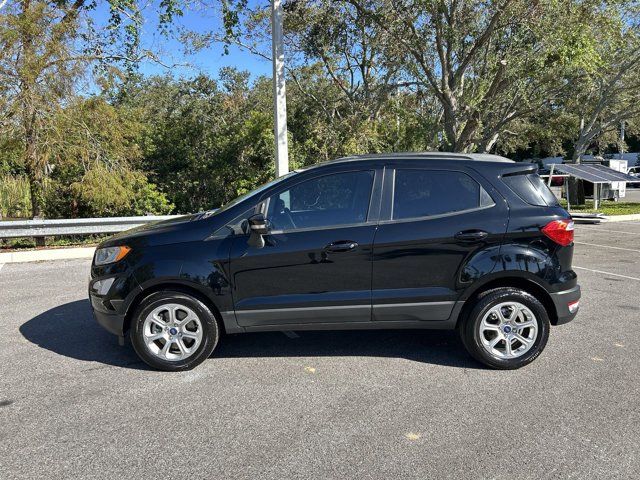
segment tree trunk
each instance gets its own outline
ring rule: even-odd
[[[31,207],[32,217],[34,218],[39,217],[40,219],[43,215],[42,209],[44,194],[44,188],[42,175],[38,175],[30,166],[27,170],[30,191]]]
[[[585,197],[584,184],[582,180],[574,178],[569,177],[568,188],[568,202],[572,205],[585,205]]]
[[[34,34],[32,30],[24,25],[19,30],[22,46],[22,58],[18,70],[18,74],[20,78],[20,101],[22,109],[21,115],[25,138],[24,163],[26,167],[30,190],[32,217],[41,217],[42,213],[44,178],[44,171],[39,161],[38,148],[38,126],[35,88],[38,76],[34,71],[36,67],[36,49],[34,45]],[[31,0],[23,0],[22,5],[21,17],[29,18],[31,11]]]
[[[447,144],[446,146],[448,151],[454,152],[458,152],[457,137],[457,126],[455,108],[453,105],[448,105],[445,101],[443,105],[444,115],[443,114],[444,122],[444,131]]]
[[[25,109],[25,120],[24,124],[25,136],[25,141],[24,162],[26,167],[30,190],[32,217],[42,217],[42,208],[44,197],[44,172],[39,162],[38,155],[36,118],[35,111],[28,105]],[[28,93],[28,88],[24,90]]]
[[[486,138],[481,141],[478,146],[478,151],[482,153],[490,153],[493,148],[497,142],[499,138],[499,133],[494,133],[490,138]]]
[[[578,179],[569,177],[568,190],[569,200],[571,204],[578,205],[584,205],[586,201],[583,181]],[[571,163],[580,164],[581,156],[585,153],[588,146],[586,139],[582,135],[574,145],[574,151],[571,159]]]

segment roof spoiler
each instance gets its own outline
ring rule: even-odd
[[[501,176],[506,176],[522,174],[537,173],[538,169],[538,165],[534,163],[529,163],[517,162],[512,164],[506,165],[501,168]]]

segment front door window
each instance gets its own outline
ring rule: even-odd
[[[279,231],[326,228],[335,226],[354,225],[366,222],[369,206],[374,175],[374,171],[354,171],[326,175],[308,180],[295,185],[288,189],[272,196],[269,200],[269,204],[267,216],[271,223],[272,230]]]

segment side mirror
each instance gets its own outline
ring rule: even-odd
[[[262,248],[265,246],[265,242],[263,236],[269,233],[270,229],[267,221],[262,213],[257,213],[247,219],[248,223],[250,232],[250,236],[248,242],[249,245],[258,248]]]
[[[269,233],[270,229],[269,230],[268,222],[262,213],[257,213],[259,214],[255,214],[248,218],[248,222],[250,230],[252,234],[264,235]]]

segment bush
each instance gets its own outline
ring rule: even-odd
[[[0,217],[5,218],[30,218],[31,214],[31,206],[29,184],[25,177],[17,177],[6,175],[0,177]]]
[[[47,190],[46,209],[47,218],[99,217],[128,216],[151,214],[169,214],[174,208],[165,195],[157,190],[156,186],[148,182],[146,176],[140,171],[121,169],[113,171],[102,165],[98,164],[86,172],[80,181],[70,183],[65,181],[52,181],[50,186]]]

